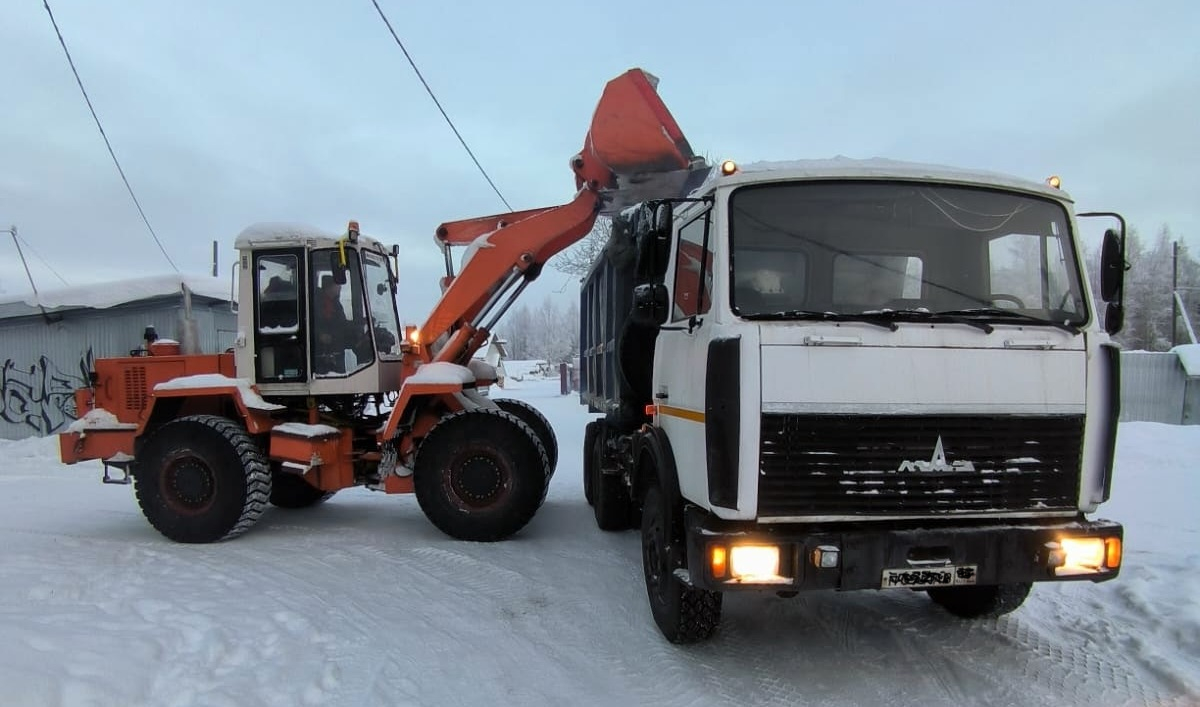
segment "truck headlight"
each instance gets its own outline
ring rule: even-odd
[[[1055,550],[1051,555],[1052,565],[1057,575],[1085,574],[1113,570],[1119,568],[1122,560],[1122,543],[1120,537],[1090,537],[1074,538],[1066,537],[1060,539]]]
[[[730,558],[731,577],[736,581],[749,582],[780,581],[779,570],[780,562],[778,546],[753,546],[747,545],[731,547]]]

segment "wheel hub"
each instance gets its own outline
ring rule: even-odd
[[[165,487],[168,491],[168,497],[175,505],[184,510],[200,510],[212,501],[215,486],[213,474],[207,466],[195,459],[186,458],[177,461],[165,470]]]
[[[501,468],[490,456],[476,455],[464,460],[453,473],[452,485],[457,495],[465,502],[471,505],[484,505],[493,500],[501,491],[503,484],[503,473]]]

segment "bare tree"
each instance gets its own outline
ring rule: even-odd
[[[553,267],[561,272],[583,279],[591,269],[596,260],[603,251],[608,241],[612,228],[611,218],[600,216],[596,220],[591,232],[579,242],[555,256],[550,262]]]

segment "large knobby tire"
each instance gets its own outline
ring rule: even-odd
[[[233,538],[249,529],[259,518],[266,507],[272,489],[270,469],[263,450],[241,425],[226,418],[208,415],[195,415],[168,422],[152,433],[134,463],[135,494],[143,513],[152,526],[169,539],[187,543],[209,543]]]
[[[623,531],[634,527],[633,504],[630,491],[621,474],[617,471],[615,462],[611,460],[607,445],[608,428],[605,422],[600,422],[592,450],[592,496],[594,516],[598,527],[605,531]]]
[[[473,541],[496,541],[506,538],[524,527],[532,518],[544,498],[548,480],[544,472],[548,462],[545,451],[535,432],[517,417],[498,409],[478,408],[461,411],[444,417],[420,443],[414,468],[414,489],[421,509],[435,526],[454,538]]]
[[[679,513],[669,513],[662,492],[657,486],[651,485],[644,496],[642,515],[642,544],[643,566],[648,597],[653,617],[661,632],[671,643],[682,644],[699,642],[710,638],[720,623],[723,597],[722,593],[688,587],[676,577],[675,570],[685,567],[685,546]]]
[[[272,472],[272,483],[270,497],[270,503],[277,507],[285,509],[296,509],[307,508],[322,503],[333,496],[335,492],[323,490],[313,486],[301,475],[287,472],[274,468]]]
[[[601,421],[594,420],[585,426],[582,461],[583,473],[583,486],[585,498],[589,506],[594,504],[595,455],[594,448],[601,429]]]
[[[547,476],[551,477],[555,472],[558,459],[558,445],[556,436],[551,425],[545,416],[535,407],[523,401],[512,399],[498,399],[494,401],[500,409],[518,418],[532,429],[544,447],[549,462]]]
[[[1021,606],[1030,592],[1032,584],[1026,582],[999,585],[929,588],[927,592],[931,599],[951,614],[965,619],[994,618],[1012,612]]]

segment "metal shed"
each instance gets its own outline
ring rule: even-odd
[[[192,319],[200,351],[217,352],[232,347],[237,328],[228,282],[216,278],[177,276],[143,278],[72,288],[15,296],[0,296],[0,439],[15,439],[53,434],[75,419],[73,390],[86,384],[86,374],[95,358],[125,355],[140,347],[146,326],[153,326],[160,338],[184,340],[185,300],[190,294]]]

